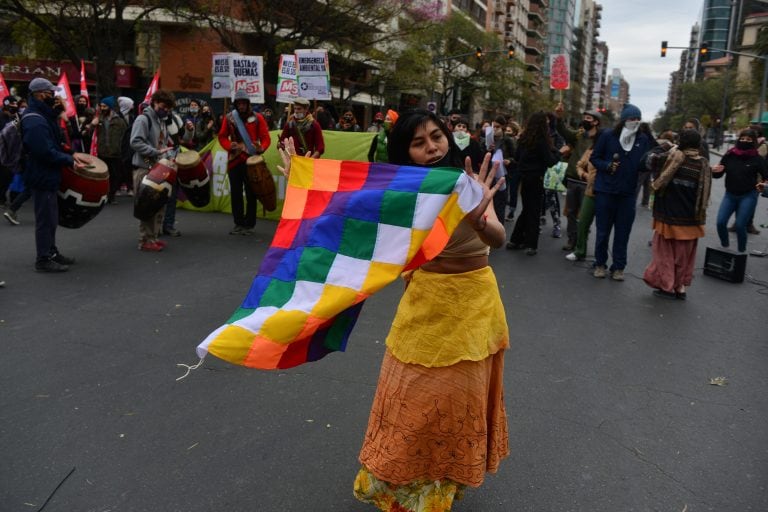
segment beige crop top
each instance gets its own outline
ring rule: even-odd
[[[458,225],[442,252],[436,258],[459,258],[481,256],[488,256],[491,248],[482,241],[465,217]]]

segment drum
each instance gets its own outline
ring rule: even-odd
[[[172,192],[173,185],[176,181],[177,173],[177,166],[173,161],[163,158],[156,163],[143,178],[140,183],[138,188],[135,192],[134,201],[134,217],[144,221],[150,220],[167,202]]]
[[[98,214],[106,203],[109,190],[109,177],[108,168],[105,162],[92,155],[83,153],[75,153],[79,160],[85,161],[87,165],[83,168],[65,167],[62,171],[62,179],[58,193],[59,225],[68,228],[80,228]]]
[[[177,176],[179,184],[187,198],[195,207],[205,207],[210,201],[210,177],[206,168],[198,152],[193,150],[180,153],[176,158],[176,163],[178,172]]]
[[[247,168],[247,179],[248,185],[254,194],[262,204],[265,210],[272,211],[276,209],[276,189],[274,180],[263,158],[259,155],[249,156],[246,162]]]

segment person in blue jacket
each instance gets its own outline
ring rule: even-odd
[[[652,143],[647,135],[638,131],[642,115],[639,108],[631,104],[626,104],[621,112],[620,121],[614,129],[603,131],[598,138],[590,160],[597,171],[594,188],[595,194],[596,237],[595,260],[593,275],[597,278],[605,278],[610,270],[612,280],[624,281],[624,272],[627,262],[627,247],[633,222],[635,217],[635,195],[639,173],[645,156]],[[606,268],[608,256],[608,243],[613,230],[612,263],[609,269]]]
[[[58,211],[57,194],[62,177],[62,168],[67,166],[77,168],[85,165],[61,148],[62,135],[56,121],[57,115],[53,108],[55,87],[50,81],[42,78],[34,78],[29,85],[29,102],[21,121],[23,149],[25,157],[25,184],[31,189],[35,214],[35,237],[37,256],[34,270],[41,272],[62,272],[68,270],[68,266],[74,263],[74,259],[62,255],[56,247],[55,238],[58,221]]]

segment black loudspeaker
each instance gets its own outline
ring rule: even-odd
[[[707,247],[703,272],[706,275],[734,283],[741,283],[744,279],[747,256],[746,254],[739,254]]]

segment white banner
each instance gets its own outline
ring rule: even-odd
[[[264,93],[263,60],[262,56],[255,56],[237,55],[232,57],[230,70],[232,79],[232,93],[231,98],[234,99],[234,93],[240,90],[245,90],[249,97],[251,103],[262,104],[265,102]]]
[[[296,63],[296,56],[292,54],[283,54],[280,58],[278,73],[278,79],[276,101],[284,103],[291,103],[294,99],[298,97],[298,91]]]
[[[307,49],[295,50],[297,66],[298,95],[306,99],[327,100],[332,100],[330,86],[330,74],[327,50]]]
[[[239,54],[221,53],[212,53],[212,85],[211,98],[222,98],[231,97],[231,57]]]

